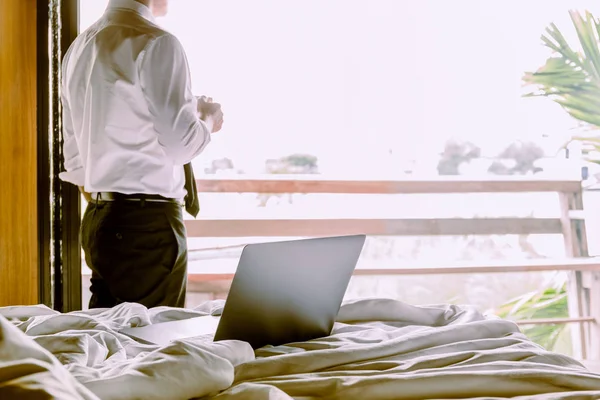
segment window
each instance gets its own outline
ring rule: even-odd
[[[575,38],[567,10],[575,8],[600,12],[597,1],[573,0],[566,4],[542,0],[516,1],[379,0],[308,0],[300,2],[253,1],[207,2],[180,0],[171,2],[169,14],[158,22],[180,39],[188,55],[196,95],[207,94],[222,103],[227,122],[208,149],[194,163],[197,178],[283,174],[309,174],[350,179],[376,179],[446,175],[484,175],[577,173],[577,168],[565,164],[559,150],[576,124],[551,101],[523,98],[522,77],[525,71],[536,71],[550,55],[538,39],[548,24],[555,21],[571,38]],[[339,195],[200,194],[202,219],[235,218],[324,218],[407,217],[434,212],[438,216],[558,216],[547,195],[457,195],[381,196],[359,195],[343,198]],[[493,309],[510,298],[539,286],[540,277],[527,275],[520,279],[487,275],[390,279],[372,277],[356,279],[350,289],[354,295],[380,295],[396,297],[411,302],[466,302]],[[372,258],[394,262],[400,259],[521,258],[564,255],[561,237],[536,234],[526,237],[511,237],[461,238],[372,238],[369,244]],[[234,271],[240,251],[238,245],[272,238],[189,238],[190,272],[206,269]],[[82,30],[100,16],[107,1],[81,0],[81,26]],[[192,291],[188,299],[192,306],[209,297]],[[440,284],[449,290],[432,289]]]

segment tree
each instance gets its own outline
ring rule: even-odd
[[[293,154],[278,159],[266,161],[266,169],[268,173],[273,174],[318,174],[318,160],[316,156],[305,154]]]
[[[598,39],[600,32],[600,21],[587,11],[584,16],[575,11],[571,11],[570,16],[578,36],[580,51],[575,51],[567,41],[555,24],[550,24],[541,38],[544,45],[552,51],[552,55],[548,58],[545,64],[535,72],[526,72],[523,78],[524,83],[534,89],[525,96],[529,97],[544,97],[549,98],[558,104],[572,117],[579,122],[581,127],[586,129],[591,134],[573,137],[572,140],[581,141],[584,149],[596,154],[600,149],[600,138],[598,134],[600,127],[600,43]],[[598,159],[589,160],[598,163]]]
[[[540,146],[533,142],[524,142],[518,141],[511,144],[498,155],[498,159],[492,163],[488,169],[489,173],[500,175],[523,175],[530,172],[535,173],[542,171],[539,167],[535,166],[535,162],[544,156],[544,151]]]
[[[587,11],[584,15],[572,10],[570,16],[576,31],[581,51],[575,51],[567,41],[555,24],[549,25],[541,38],[544,45],[553,52],[544,65],[535,72],[527,72],[523,78],[525,84],[535,89],[525,96],[531,97],[546,97],[558,104],[586,130],[590,135],[572,137],[572,140],[581,142],[584,150],[600,151],[600,138],[598,134],[600,127],[600,21]],[[534,310],[549,309],[542,315],[535,315],[535,317],[563,317],[568,315],[566,283],[562,283],[532,296],[519,299],[515,305],[507,305],[514,311],[530,318],[534,315]],[[537,332],[525,331],[528,335],[544,345],[551,348],[564,330],[564,325],[551,325],[546,327],[537,327]],[[593,163],[598,159],[591,159]]]
[[[308,154],[293,154],[277,159],[273,159],[265,161],[265,168],[267,173],[272,174],[318,174],[318,157]],[[263,193],[258,195],[259,206],[264,208],[271,199],[280,199],[284,196],[281,194]],[[287,194],[288,205],[293,203],[293,194]]]
[[[220,159],[216,159],[211,161],[211,165],[205,169],[205,174],[215,174],[219,171],[234,171],[234,165],[232,160],[228,158],[222,158]]]
[[[439,162],[437,168],[439,175],[460,175],[460,167],[463,163],[467,163],[474,159],[479,158],[481,154],[481,149],[473,143],[466,141],[468,142],[453,140],[446,141],[446,143]]]

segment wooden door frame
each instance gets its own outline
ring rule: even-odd
[[[82,266],[80,241],[81,205],[81,196],[78,188],[70,183],[60,182],[61,206],[60,211],[61,215],[62,255],[61,273],[62,277],[62,304],[61,311],[81,310],[82,306],[82,277],[81,270]],[[61,42],[60,60],[61,62],[67,50],[79,33],[79,0],[62,0],[61,11]],[[55,162],[63,171],[62,148],[60,148],[60,160]],[[58,136],[62,139],[62,132],[57,132]],[[56,174],[60,173],[57,169]]]
[[[50,104],[48,82],[49,73],[48,29],[49,1],[37,0],[37,33],[37,104],[37,198],[38,220],[38,252],[39,274],[39,302],[48,306],[53,307],[51,252],[51,203],[50,198],[51,194],[50,187],[50,156],[49,131],[50,127],[49,110]]]
[[[67,49],[78,33],[79,13],[79,0],[37,0],[38,87],[37,92],[38,111],[37,160],[38,184],[39,291],[39,301],[61,312],[67,312],[81,309],[82,296],[81,283],[81,251],[79,238],[80,220],[80,196],[77,186],[60,181],[58,174],[63,170],[62,137],[62,117],[60,99],[61,62]]]

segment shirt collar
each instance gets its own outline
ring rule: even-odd
[[[157,23],[151,11],[148,7],[137,1],[133,0],[110,0],[108,5],[107,10],[114,9],[124,9],[132,11],[138,14],[144,18],[154,23]]]

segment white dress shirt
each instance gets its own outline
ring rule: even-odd
[[[149,8],[133,0],[110,0],[107,10],[98,21],[76,38],[63,60],[62,87],[64,154],[65,171],[59,175],[62,180],[84,187],[87,192],[106,192],[156,194],[171,198],[182,199],[185,195],[183,165],[199,155],[210,140],[210,130],[199,117],[196,97],[192,94],[189,69],[185,53],[179,41],[171,34],[157,26]]]

